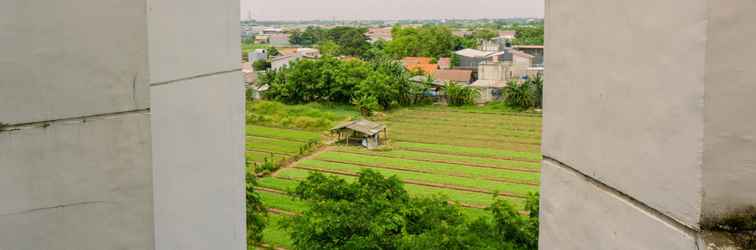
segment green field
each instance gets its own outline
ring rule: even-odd
[[[414,196],[442,195],[452,203],[461,205],[463,213],[471,217],[488,216],[488,212],[483,209],[493,201],[495,195],[511,202],[517,207],[524,209],[524,199],[529,193],[538,191],[540,180],[540,162],[541,116],[534,113],[498,112],[486,109],[429,107],[409,108],[387,113],[381,121],[388,126],[390,144],[379,150],[369,150],[353,146],[329,146],[326,151],[298,161],[279,171],[273,176],[257,179],[264,205],[279,213],[273,213],[268,227],[264,233],[265,243],[286,248],[292,244],[277,223],[281,218],[304,211],[309,206],[306,202],[292,200],[285,192],[291,190],[312,171],[341,177],[352,182],[360,169],[368,168],[388,176],[397,175],[405,184],[405,188]],[[283,155],[298,153],[297,142],[302,143],[321,135],[315,132],[252,126],[248,128],[248,148],[252,155],[270,151]]]
[[[299,153],[301,147],[305,145],[308,141],[315,140],[319,141],[321,137],[321,133],[291,129],[276,128],[252,125],[247,125],[246,131],[247,159],[253,163],[261,163],[266,159],[278,162]]]

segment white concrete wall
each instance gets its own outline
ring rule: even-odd
[[[10,124],[13,131],[0,131],[0,249],[18,250],[61,249],[150,249],[153,245],[151,146],[147,57],[146,3],[142,1],[90,0],[63,1],[8,0],[0,2],[0,115],[0,123]],[[21,126],[26,123],[37,123],[27,126]]]
[[[708,31],[705,106],[705,130],[703,163],[704,201],[704,218],[716,217],[720,214],[730,212],[749,205],[756,205],[756,117],[754,110],[756,106],[756,64],[754,60],[756,56],[756,30],[754,26],[756,22],[756,1],[740,0],[731,1],[709,1],[709,27]]]
[[[9,0],[0,2],[0,131],[0,250],[78,249],[246,249],[244,206],[244,91],[239,66],[238,1],[202,1],[148,0],[126,1],[104,0],[44,1]]]
[[[239,10],[239,2],[235,0],[208,1],[149,0],[148,29],[150,57],[153,147],[156,249],[246,249],[244,169],[244,84],[241,78],[240,65]]]
[[[747,0],[735,1],[680,0],[664,1],[578,0],[562,1],[546,0],[546,47],[548,51],[545,95],[543,149],[545,162],[542,184],[541,249],[580,249],[695,249],[703,220],[720,218],[730,212],[756,204],[756,194],[743,190],[756,190],[756,141],[756,120],[751,109],[756,106],[755,67],[751,60],[756,54],[755,33],[751,27],[756,20],[752,14],[756,9],[756,3]],[[693,236],[681,236],[673,231],[688,232]],[[602,188],[586,189],[586,182]],[[588,209],[577,211],[574,207],[582,205]]]

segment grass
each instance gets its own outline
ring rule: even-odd
[[[428,151],[441,154],[462,155],[468,156],[501,158],[534,161],[540,161],[541,157],[540,152],[527,152],[517,151],[501,150],[489,148],[473,147],[439,144],[412,142],[397,142],[396,145],[402,149],[421,151],[428,152]]]
[[[285,217],[284,215],[270,214],[268,222],[266,227],[263,233],[263,238],[265,242],[270,245],[278,247],[291,248],[293,244],[286,231],[280,228],[280,221]]]
[[[293,141],[306,142],[312,140],[317,140],[321,138],[321,133],[316,132],[306,131],[287,129],[268,127],[253,125],[246,125],[246,136],[265,137],[270,138],[283,139]]]
[[[262,126],[297,129],[322,132],[333,126],[337,123],[346,120],[359,116],[359,112],[355,110],[352,106],[333,104],[324,104],[314,103],[303,105],[287,105],[276,102],[266,101],[254,101],[247,103],[247,123]]]
[[[378,152],[354,147],[339,147],[336,151],[369,155],[373,155],[387,157],[392,157],[410,160],[445,162],[450,163],[469,166],[484,166],[494,168],[523,169],[529,171],[537,171],[540,167],[540,163],[535,162],[531,162],[511,160],[504,160],[481,157],[425,152],[412,151],[399,149],[383,151]]]

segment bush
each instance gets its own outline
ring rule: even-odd
[[[460,106],[474,104],[476,97],[477,99],[480,95],[477,89],[472,88],[461,85],[451,82],[447,82],[446,86],[444,87],[444,91],[447,96],[449,106]]]
[[[503,95],[506,103],[511,107],[521,109],[528,109],[534,105],[534,101],[532,89],[530,84],[521,83],[512,79],[503,90]]]
[[[271,68],[271,64],[269,61],[265,60],[258,60],[253,63],[253,67],[255,71],[263,71],[268,69]]]
[[[360,97],[355,99],[351,102],[355,105],[360,112],[362,116],[372,116],[372,114],[376,111],[380,111],[381,107],[378,103],[377,99],[373,96],[364,95]]]
[[[262,233],[266,226],[268,216],[267,211],[263,204],[260,196],[255,189],[256,182],[255,177],[249,170],[247,170],[246,177],[246,215],[247,237],[248,245],[254,246],[262,241]]]

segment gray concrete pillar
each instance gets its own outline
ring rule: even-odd
[[[239,68],[238,1],[176,1],[172,0],[128,1],[101,0],[49,1],[10,0],[0,2],[0,153],[0,249],[245,249],[244,198],[244,91]]]
[[[756,204],[756,93],[756,64],[752,61],[756,54],[756,28],[756,2],[749,0],[716,1],[712,0],[633,1],[611,0],[546,0],[546,76],[543,147],[544,159],[541,198],[541,249],[702,249],[710,243],[704,225]]]

